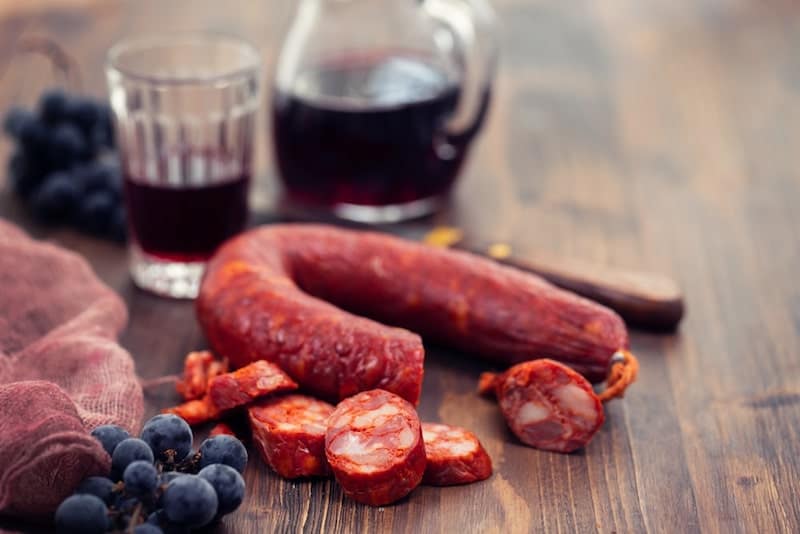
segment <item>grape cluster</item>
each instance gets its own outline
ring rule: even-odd
[[[8,163],[8,173],[13,191],[22,199],[36,218],[44,222],[71,224],[88,233],[121,241],[125,239],[125,214],[121,196],[122,181],[119,166],[113,153],[114,139],[111,111],[105,103],[84,96],[72,95],[60,89],[52,89],[42,94],[36,111],[18,107],[11,108],[4,117],[3,129],[16,143],[16,148]]]
[[[122,428],[111,425],[97,427],[92,434],[112,457],[110,477],[93,476],[86,479],[79,485],[75,493],[60,504],[55,515],[56,531],[67,534],[77,533],[132,532],[138,534],[156,534],[176,532],[186,532],[206,526],[237,509],[244,499],[245,484],[241,475],[247,463],[247,452],[242,443],[233,436],[220,435],[204,440],[196,454],[192,452],[193,435],[189,425],[180,417],[173,415],[158,415],[146,422],[139,438],[132,437]]]

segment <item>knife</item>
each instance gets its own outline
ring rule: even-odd
[[[441,225],[424,235],[423,241],[434,246],[453,248],[488,257],[503,264],[536,274],[556,285],[603,304],[617,312],[630,326],[659,331],[671,331],[676,329],[682,318],[685,310],[683,293],[677,283],[669,277],[660,274],[623,270],[522,250],[504,242],[475,242],[465,237],[460,229]]]

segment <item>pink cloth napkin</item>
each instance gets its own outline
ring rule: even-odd
[[[143,410],[142,392],[130,356],[115,340],[127,321],[127,313],[122,300],[100,281],[81,257],[56,246],[31,239],[16,227],[0,220],[0,515],[41,517],[50,515],[84,477],[109,472],[110,458],[88,432],[100,424],[117,424],[133,432],[138,430]]]

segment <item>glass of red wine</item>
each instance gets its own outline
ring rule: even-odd
[[[190,34],[170,37],[141,38],[116,44],[109,52],[106,71],[125,181],[125,194],[130,240],[130,264],[133,280],[140,287],[161,295],[179,298],[192,298],[196,296],[205,263],[222,242],[246,228],[248,216],[248,192],[251,173],[254,124],[259,100],[260,56],[253,46],[238,39],[214,35]]]
[[[275,158],[289,207],[302,211],[331,213],[341,218],[370,223],[393,222],[425,215],[437,210],[450,192],[468,154],[470,146],[485,120],[495,66],[493,14],[487,0],[302,0],[279,57],[272,95],[272,134]]]

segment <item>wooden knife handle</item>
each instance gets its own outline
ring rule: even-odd
[[[674,330],[682,319],[684,312],[684,300],[682,292],[674,280],[659,274],[619,270],[570,260],[520,253],[503,244],[476,246],[460,241],[455,247],[492,258],[502,263],[537,274],[558,286],[603,304],[616,311],[631,326],[662,331]]]

